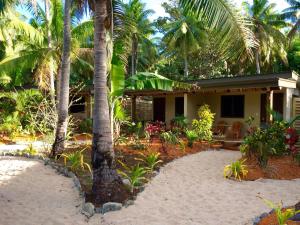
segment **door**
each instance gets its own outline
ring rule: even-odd
[[[165,122],[165,105],[166,101],[164,97],[159,97],[161,98],[154,98],[153,101],[153,120],[156,121],[160,121]]]
[[[283,112],[284,98],[284,94],[282,93],[274,93],[273,96],[273,110],[280,114],[282,116],[283,116]]]
[[[261,94],[260,109],[260,120],[261,124],[263,124],[267,123],[267,94]]]

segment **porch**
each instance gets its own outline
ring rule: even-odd
[[[246,121],[250,116],[253,118],[252,126],[262,127],[271,121],[272,117],[268,111],[270,109],[275,111],[282,115],[283,119],[290,120],[294,113],[293,99],[300,95],[298,87],[299,82],[297,73],[291,72],[287,73],[233,77],[195,81],[192,83],[199,86],[200,90],[186,91],[175,90],[170,92],[155,90],[126,91],[126,95],[131,98],[131,115],[134,120],[145,121],[149,120],[149,114],[153,121],[164,121],[168,127],[172,119],[177,116],[186,116],[190,125],[193,119],[197,118],[197,111],[200,106],[207,103],[215,114],[214,128],[220,123],[224,123],[224,135],[230,139],[238,139],[244,136],[248,128]],[[148,99],[152,106],[147,118],[139,117],[136,111],[140,111],[139,106],[139,99]],[[240,134],[237,138],[231,137],[230,133],[233,125],[238,123],[241,123],[240,130]]]

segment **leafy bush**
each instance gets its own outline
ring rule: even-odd
[[[145,176],[147,172],[147,170],[143,167],[138,164],[132,167],[130,167],[124,164],[123,162],[119,161],[119,162],[125,170],[125,172],[118,170],[118,173],[122,176],[130,181],[131,187],[131,191],[132,193],[134,189],[142,185],[143,183],[143,182],[147,180]]]
[[[185,129],[186,129],[188,125],[188,121],[186,117],[184,116],[177,116],[171,120],[171,128],[172,132],[174,132],[179,134],[183,133]]]
[[[160,155],[160,153],[151,153],[148,155],[141,153],[142,158],[137,158],[137,160],[143,162],[145,165],[146,163],[146,169],[150,171],[151,172],[156,168],[158,164],[163,162],[163,161],[159,159]]]
[[[150,138],[155,135],[158,135],[165,130],[165,123],[164,123],[160,121],[157,121],[153,123],[147,123],[145,127],[145,132]]]
[[[90,165],[84,161],[83,151],[85,151],[85,149],[82,149],[82,150],[69,153],[66,153],[59,155],[64,158],[64,162],[65,166],[69,166],[72,171],[76,171],[79,169],[85,170],[86,167],[91,174],[92,174],[92,171]]]
[[[4,92],[0,93],[0,131],[9,135],[13,135],[20,132],[25,129],[29,128],[31,124],[29,120],[31,113],[32,108],[41,101],[42,97],[43,97],[40,91],[36,90],[26,90],[22,91]]]
[[[211,112],[209,105],[207,105],[205,104],[200,107],[198,111],[198,115],[199,119],[198,120],[196,119],[193,120],[192,125],[193,128],[197,134],[200,140],[211,140],[212,138],[212,127],[214,119],[214,116],[215,114]]]
[[[224,177],[228,178],[229,177],[233,177],[237,180],[241,180],[241,178],[246,176],[248,172],[247,167],[248,166],[244,165],[245,160],[241,161],[237,160],[229,165],[225,166],[224,171]]]
[[[83,133],[92,133],[92,130],[93,122],[91,118],[87,118],[83,120],[82,120],[79,125],[79,131]]]
[[[24,155],[34,156],[38,154],[38,152],[34,147],[33,149],[33,145],[31,143],[26,149],[21,152],[23,156]]]
[[[298,133],[297,135],[297,130],[295,128],[291,128],[291,127],[286,130],[285,141],[286,145],[287,144],[288,149],[291,153],[293,156],[293,157],[298,154],[299,151],[298,150],[295,145],[297,142],[299,138]]]
[[[274,155],[282,155],[286,152],[285,137],[285,133],[287,124],[283,121],[275,121],[265,129],[259,128],[248,134],[244,139],[243,143],[240,147],[240,151],[245,154],[249,157],[253,156],[257,157],[259,163],[261,167],[266,167],[268,160],[269,156]]]
[[[193,143],[198,139],[198,137],[197,133],[193,130],[186,130],[186,135],[188,142],[188,146],[192,148],[193,147]]]
[[[179,141],[177,136],[175,136],[177,135],[171,132],[173,131],[165,131],[167,132],[162,132],[160,135],[160,139],[162,146],[163,151],[166,151],[167,144],[171,144],[175,145],[178,144]]]
[[[296,211],[295,208],[289,208],[285,210],[283,210],[283,206],[282,202],[277,204],[274,203],[266,199],[261,198],[269,207],[273,209],[276,215],[277,219],[279,225],[286,225],[286,223],[288,220],[290,218],[299,213],[300,213],[300,210]]]

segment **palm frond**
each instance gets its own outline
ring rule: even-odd
[[[186,13],[194,15],[197,18],[206,20],[208,25],[211,30],[216,30],[215,34],[220,38],[218,40],[224,50],[224,54],[228,57],[239,57],[246,52],[250,59],[253,59],[253,54],[252,49],[257,47],[258,44],[254,35],[250,28],[252,26],[252,22],[247,18],[240,13],[229,1],[223,0],[179,0],[180,4],[184,8]]]

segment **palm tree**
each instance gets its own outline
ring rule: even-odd
[[[269,4],[267,0],[253,0],[252,5],[247,2],[244,2],[244,5],[247,12],[252,19],[254,24],[253,30],[257,39],[261,45],[256,49],[255,54],[256,70],[257,74],[261,74],[261,65],[265,63],[269,64],[271,60],[278,56],[286,65],[287,63],[287,55],[285,49],[285,45],[286,43],[284,34],[278,29],[286,26],[285,21],[281,19],[280,15],[275,12],[274,9],[276,5],[274,4]]]
[[[60,79],[60,85],[59,89],[60,89],[59,95],[58,108],[57,112],[58,114],[58,119],[57,123],[56,130],[55,140],[53,145],[51,154],[53,157],[57,155],[62,153],[64,149],[64,142],[66,137],[68,122],[69,95],[69,91],[70,69],[70,62],[71,40],[71,0],[65,0],[64,9],[64,19],[63,46],[62,59]]]
[[[138,60],[139,45],[142,44],[147,45],[147,44],[151,46],[150,35],[154,33],[154,29],[153,26],[148,18],[150,15],[154,13],[154,11],[152,10],[146,10],[145,7],[145,3],[143,3],[139,0],[131,0],[126,4],[122,3],[122,6],[126,19],[130,21],[131,25],[131,30],[128,32],[131,32],[131,42],[132,47],[131,52],[131,75],[135,74],[137,70]]]
[[[298,0],[286,0],[290,5],[291,6],[284,10],[283,9],[283,14],[284,18],[289,20],[294,23],[294,24],[288,34],[289,39],[292,39],[295,35],[299,29],[300,25],[300,17],[299,13],[300,9],[300,1]]]
[[[110,119],[110,115],[107,92],[107,36],[112,34],[112,15],[113,11],[112,2],[109,0],[94,0],[94,21],[95,25],[94,42],[94,52],[95,56],[94,69],[94,98],[93,121],[93,133],[92,156],[93,178],[93,185],[92,189],[95,196],[95,202],[99,204],[111,201],[115,201],[119,202],[125,200],[121,198],[126,197],[127,190],[125,191],[122,181],[115,168],[112,133]]]
[[[225,58],[234,58],[238,59],[245,55],[252,61],[253,55],[253,49],[257,47],[258,44],[255,37],[253,33],[250,29],[251,21],[244,16],[228,0],[179,0],[180,6],[183,7],[185,13],[191,14],[197,19],[206,21],[207,29],[212,30],[215,37]]]
[[[170,20],[172,20],[163,27],[166,31],[162,40],[165,45],[166,45],[165,50],[165,54],[170,56],[175,55],[182,55],[184,62],[184,77],[187,78],[189,73],[188,66],[188,57],[190,54],[199,50],[200,46],[204,44],[206,40],[206,34],[205,30],[203,26],[203,21],[198,21],[192,16],[184,15],[181,9],[179,7],[172,9],[172,14]]]

